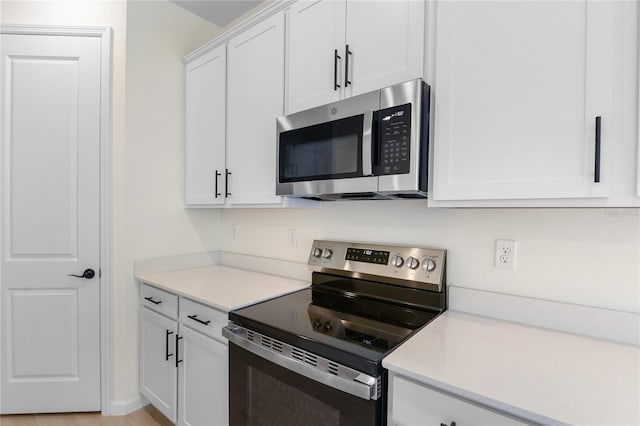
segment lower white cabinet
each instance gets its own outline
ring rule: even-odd
[[[175,337],[178,332],[178,322],[168,318],[145,307],[140,307],[140,386],[141,392],[155,408],[175,424],[177,417],[177,386],[175,360]]]
[[[525,425],[528,424],[509,416],[456,398],[391,373],[389,385],[390,391],[388,424],[395,426],[407,426],[411,425],[430,426],[450,425],[469,426],[489,425],[493,426],[512,425]]]
[[[214,339],[203,335],[180,324],[180,334],[181,338],[179,351],[181,362],[178,369],[178,424],[194,426],[223,425],[228,425],[228,347]]]
[[[226,317],[224,313],[179,297],[180,312],[178,312],[178,298],[175,302],[175,319],[159,313],[162,304],[150,307],[140,306],[140,391],[150,402],[156,408],[174,424],[188,426],[220,426],[228,424],[228,349],[224,339],[218,340],[211,336],[221,335],[219,330],[207,330],[207,326],[221,328],[219,318]],[[190,327],[191,323],[183,323],[183,317],[197,325],[204,329],[197,331]],[[143,291],[149,286],[143,286]]]

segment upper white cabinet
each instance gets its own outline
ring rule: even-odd
[[[284,92],[284,13],[278,13],[251,27],[228,42],[227,107],[227,165],[232,174],[229,183],[231,204],[281,204],[281,197],[275,195],[276,167],[276,117],[283,114]]]
[[[493,200],[606,197],[609,191],[610,171],[608,160],[612,144],[613,18],[613,2],[577,1],[573,2],[439,2],[436,7],[435,77],[434,88],[435,109],[433,190],[431,194],[433,200]]]
[[[221,205],[225,203],[224,185],[226,177],[225,173],[226,77],[226,45],[221,45],[186,65],[185,170],[185,205]]]
[[[308,1],[295,2],[289,10],[288,49],[288,69],[287,112],[291,113],[422,76],[424,48],[424,21],[425,15],[424,2],[411,0],[383,1],[330,0]]]

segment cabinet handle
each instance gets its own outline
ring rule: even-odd
[[[217,198],[221,195],[218,191],[218,177],[222,174],[217,171],[219,170],[215,170],[215,198]]]
[[[179,364],[180,363],[184,361],[178,359],[179,349],[179,341],[184,338],[176,334],[175,339],[175,350],[176,354],[175,361],[175,367],[177,368]]]
[[[350,84],[352,84],[350,80],[349,79],[349,56],[353,53],[349,50],[349,46],[347,43],[345,50],[345,89]]]
[[[204,325],[209,325],[211,321],[209,320],[204,321],[198,318],[197,319],[197,314],[192,314],[194,315],[189,315],[187,316],[188,318],[197,322]]]
[[[594,176],[594,183],[600,183],[600,171],[601,149],[601,116],[597,116],[595,119],[595,153]]]
[[[166,330],[165,347],[165,361],[169,361],[169,357],[173,356],[173,354],[169,354],[169,336],[173,334],[173,332],[169,330]]]
[[[155,300],[151,297],[144,297],[144,299],[156,305],[158,305],[162,303],[162,301],[157,301]]]
[[[334,48],[334,91],[336,91],[342,86],[338,85],[337,79],[338,67],[338,60],[342,58],[338,55],[338,50]]]
[[[450,425],[444,424],[446,423],[441,423],[440,426],[456,426],[456,422],[454,420]]]
[[[225,169],[225,197],[229,197],[231,194],[228,190],[228,188],[229,176],[233,174],[227,169]]]

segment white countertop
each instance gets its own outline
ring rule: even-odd
[[[148,274],[136,275],[136,280],[214,307],[224,312],[299,290],[308,287],[310,283],[283,277],[219,265]]]
[[[580,425],[640,425],[640,347],[615,343],[568,333],[549,330],[453,311],[446,311],[382,361],[384,366],[391,371],[417,381],[481,404],[535,422],[545,424],[564,423]]]

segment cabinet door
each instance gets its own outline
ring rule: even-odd
[[[180,365],[178,374],[179,398],[179,425],[200,426],[222,426],[228,424],[228,349],[226,345],[181,325],[179,334],[183,337],[179,351],[180,357],[183,361]]]
[[[284,88],[284,13],[279,13],[250,28],[240,35],[230,40],[228,44],[228,90],[227,163],[231,173],[229,185],[230,193],[231,204],[271,204],[280,203],[281,198],[275,195],[276,163],[276,117],[283,114]]]
[[[350,82],[345,89],[347,96],[357,95],[423,76],[425,5],[424,1],[403,0],[399,1],[347,1],[347,10],[346,41],[350,51],[346,53],[349,67],[348,74],[345,78]]]
[[[185,204],[190,205],[209,205],[224,204],[225,152],[225,140],[226,46],[222,45],[186,65],[185,170]]]
[[[175,362],[176,337],[178,329],[176,322],[167,318],[144,307],[140,307],[140,384],[141,392],[149,401],[157,409],[172,422],[176,422],[177,390],[177,380]]]
[[[438,2],[437,7],[435,86],[435,118],[433,200],[566,198],[607,196],[609,169],[606,160],[610,142],[612,75],[612,2],[583,1],[551,2]],[[596,143],[596,119],[602,116],[601,141],[600,183],[595,183]]]
[[[436,426],[444,424],[449,425],[453,423],[472,426],[476,425],[509,426],[525,425],[527,424],[506,415],[466,402],[427,387],[422,386],[400,377],[393,376],[391,380],[391,396],[388,424],[393,425],[413,425]]]
[[[288,49],[287,114],[332,102],[342,98],[344,89],[345,9],[346,0],[335,1],[331,0],[302,0],[293,4],[289,12],[287,35]]]

